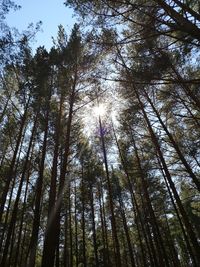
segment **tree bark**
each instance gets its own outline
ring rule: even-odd
[[[101,119],[99,115],[99,124],[101,141],[105,167],[106,171],[106,176],[108,188],[109,203],[110,207],[111,217],[111,224],[113,237],[115,253],[115,263],[116,267],[121,267],[121,258],[119,242],[117,234],[116,220],[115,219],[114,208],[113,201],[112,190],[109,173],[108,166],[106,150],[103,132],[103,129]]]
[[[51,92],[48,98],[46,107],[45,126],[43,141],[42,152],[41,160],[39,168],[39,175],[37,181],[36,187],[35,206],[34,216],[33,225],[32,231],[30,244],[29,259],[28,267],[34,267],[35,265],[36,253],[37,247],[38,237],[40,222],[40,213],[42,194],[43,183],[44,173],[45,161],[47,146],[48,128],[49,118],[50,106]]]

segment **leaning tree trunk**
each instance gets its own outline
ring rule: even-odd
[[[37,119],[38,115],[37,113],[34,123],[31,136],[29,143],[28,149],[26,153],[26,156],[24,165],[20,181],[16,197],[12,213],[9,225],[4,249],[3,254],[2,263],[1,261],[1,266],[4,267],[6,263],[6,261],[8,254],[9,247],[11,239],[12,232],[14,231],[15,227],[16,220],[17,218],[18,206],[20,199],[21,194],[23,185],[25,179],[25,175],[27,170],[28,162],[32,145],[37,123]]]
[[[187,161],[184,156],[179,146],[175,140],[174,139],[172,135],[167,128],[162,119],[159,113],[155,107],[153,103],[145,90],[144,91],[145,95],[152,108],[156,115],[159,121],[168,137],[172,144],[180,159],[186,170],[192,179],[200,193],[200,182],[196,175],[195,175]]]
[[[138,101],[139,104],[145,119],[152,141],[160,159],[163,168],[168,182],[172,191],[177,204],[181,214],[185,227],[187,230],[188,235],[190,238],[192,244],[196,259],[196,262],[200,262],[200,247],[197,240],[195,233],[187,215],[180,199],[169,171],[163,155],[158,141],[157,137],[154,132],[150,122],[145,111],[139,95],[134,85],[133,84]]]
[[[14,152],[9,169],[7,174],[5,178],[6,183],[1,197],[0,206],[0,222],[2,221],[2,217],[6,200],[10,185],[11,182],[13,178],[13,176],[15,165],[16,160],[18,152],[23,134],[23,132],[26,121],[29,105],[30,100],[30,96],[29,98],[26,105],[24,113],[21,120],[20,127],[16,144]]]

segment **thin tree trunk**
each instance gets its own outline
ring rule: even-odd
[[[77,214],[77,193],[76,180],[75,182],[75,190],[74,203],[75,215],[74,213],[75,227],[75,249],[76,263],[76,267],[78,267],[79,262],[78,257],[79,253],[78,248],[78,229]]]
[[[191,247],[190,242],[188,239],[188,237],[185,231],[184,226],[182,222],[182,220],[179,214],[179,212],[176,206],[176,202],[175,204],[174,199],[169,186],[166,176],[162,168],[162,166],[160,162],[160,160],[158,157],[158,162],[165,181],[166,186],[172,203],[173,207],[175,211],[183,234],[184,240],[186,244],[189,254],[190,255],[194,265],[194,267],[197,267],[195,257]]]
[[[145,252],[141,237],[137,216],[138,215],[142,230],[143,233],[145,237],[145,240],[148,247],[148,243],[146,237],[146,236],[141,218],[141,216],[137,202],[131,181],[126,165],[124,158],[122,154],[121,150],[116,134],[113,122],[112,123],[112,127],[116,144],[118,149],[119,154],[122,166],[126,176],[131,196],[131,200],[134,214],[135,218],[138,235],[141,249],[143,264],[144,266],[148,266],[147,265],[144,253]],[[150,250],[148,248],[149,256],[151,261],[152,267],[153,265],[153,264]],[[132,135],[131,136],[132,138]]]
[[[98,197],[100,209],[101,228],[102,235],[103,249],[103,264],[105,267],[109,266],[110,261],[109,256],[109,250],[107,234],[107,229],[105,219],[104,204],[102,205],[103,200],[102,191],[102,183],[100,184],[99,182],[98,187]]]
[[[109,173],[108,166],[106,150],[103,132],[103,129],[101,119],[99,115],[99,122],[100,132],[102,147],[103,154],[105,167],[106,171],[106,174],[108,189],[109,202],[111,214],[111,224],[113,237],[115,254],[115,263],[116,267],[121,267],[121,259],[119,242],[117,234],[116,220],[115,219],[114,208],[113,201],[112,190]]]
[[[22,213],[20,221],[20,224],[18,233],[16,249],[15,257],[14,266],[17,266],[18,262],[19,255],[20,249],[20,245],[22,237],[22,233],[24,221],[25,212],[27,199],[28,191],[29,184],[31,163],[33,157],[34,143],[32,147],[32,152],[30,158],[27,170],[27,175],[26,186],[23,200]],[[21,251],[21,254],[23,254],[23,251]],[[20,267],[20,264],[19,265]]]
[[[69,204],[67,202],[66,209],[66,214],[65,223],[64,230],[65,234],[64,245],[63,262],[63,267],[68,267],[70,266],[69,261],[69,247],[68,236],[69,226],[69,222],[68,217],[69,217],[67,213],[69,208],[68,207]]]
[[[82,247],[83,253],[83,266],[86,267],[87,267],[86,250],[86,243],[85,226],[85,188],[84,181],[83,166],[82,167],[82,174],[81,189],[81,193],[82,209],[82,215],[81,213],[82,221],[82,235],[83,249]]]
[[[1,113],[0,118],[0,125],[2,121],[3,120],[6,113],[7,107],[10,99],[10,95],[7,99],[7,100]]]
[[[136,266],[135,263],[133,249],[130,236],[129,230],[127,225],[126,214],[125,216],[124,206],[121,193],[121,188],[118,179],[116,178],[115,180],[117,188],[118,194],[118,199],[120,212],[122,219],[124,229],[127,242],[128,246],[130,260],[131,262],[131,266],[134,267]]]
[[[173,193],[175,199],[178,206],[184,222],[188,234],[193,245],[193,247],[195,254],[197,262],[200,262],[200,248],[197,239],[187,215],[183,206],[180,199],[170,174],[166,163],[161,150],[159,143],[155,134],[153,130],[149,120],[145,111],[142,103],[136,89],[135,90],[140,107],[144,116],[145,120],[147,124],[148,129],[151,136],[152,141],[159,156],[161,162],[167,179],[169,183],[171,189]]]
[[[8,251],[10,243],[12,232],[14,231],[15,227],[16,220],[17,218],[18,206],[20,199],[22,189],[25,177],[26,172],[27,170],[28,162],[32,145],[37,123],[37,114],[34,123],[34,125],[32,131],[31,137],[29,143],[28,149],[26,153],[26,156],[24,165],[20,181],[16,197],[12,213],[11,218],[9,225],[7,236],[3,253],[3,257],[2,259],[1,266],[4,267],[6,263],[6,260],[8,255]]]
[[[2,221],[2,217],[6,200],[10,185],[11,182],[13,178],[15,164],[17,155],[20,145],[23,134],[23,132],[27,116],[29,106],[30,96],[27,102],[23,116],[21,120],[20,127],[16,144],[14,152],[8,172],[5,179],[6,183],[1,197],[0,206],[0,222]]]
[[[135,142],[133,142],[136,157],[140,175],[142,184],[142,189],[145,197],[146,203],[145,203],[148,207],[148,212],[151,219],[151,223],[153,231],[157,249],[158,251],[158,256],[160,264],[164,265],[169,266],[168,257],[167,257],[163,241],[161,235],[160,231],[151,202],[149,194],[147,188],[147,186],[143,172],[141,163],[138,152]],[[163,256],[164,258],[164,259],[162,258]]]
[[[3,252],[3,242],[7,240],[4,240],[4,235],[5,237],[6,232],[8,232],[7,228],[9,225],[10,214],[11,212],[10,210],[12,205],[13,197],[15,191],[15,187],[17,183],[17,178],[16,173],[17,175],[17,170],[20,160],[20,158],[23,146],[23,142],[24,140],[25,134],[23,134],[20,146],[19,151],[16,162],[15,167],[13,171],[13,180],[11,181],[12,185],[11,184],[11,189],[8,202],[8,207],[7,207],[5,216],[4,225],[1,237],[0,244],[1,251]],[[13,230],[12,232],[14,232]]]
[[[73,267],[73,236],[72,221],[71,204],[71,184],[69,181],[68,191],[67,189],[68,195],[68,209],[69,225],[68,224],[69,232],[69,247],[70,251],[69,264],[70,267]]]
[[[185,167],[186,170],[192,179],[200,193],[200,182],[197,177],[193,172],[187,161],[184,156],[178,145],[174,139],[172,135],[167,128],[160,116],[159,113],[155,107],[153,103],[145,90],[144,89],[145,95],[150,104],[158,119],[163,128],[170,140],[181,161]]]
[[[90,185],[90,203],[92,219],[92,224],[93,240],[94,251],[95,259],[95,266],[98,267],[99,267],[98,251],[97,240],[96,233],[95,216],[94,205],[93,188],[91,182]]]

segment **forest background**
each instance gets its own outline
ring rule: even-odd
[[[199,50],[200,44],[200,5],[198,0],[155,0],[151,1],[141,0],[67,0],[64,4],[56,2],[40,3],[21,3],[24,13],[17,22],[13,20],[20,12],[17,1],[1,0],[0,7],[0,150],[0,266],[57,267],[81,266],[152,267],[198,267],[200,263],[200,90]],[[33,23],[24,29],[24,25],[30,17],[33,13]],[[26,7],[32,12],[29,17]],[[43,16],[45,25],[40,24]],[[77,15],[72,19],[72,12]],[[11,28],[15,25],[19,30]],[[55,34],[55,26],[59,28]],[[50,43],[50,35],[54,37]],[[44,33],[39,32],[44,27]]]

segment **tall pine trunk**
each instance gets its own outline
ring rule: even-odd
[[[39,175],[37,180],[36,189],[35,202],[35,206],[33,224],[31,238],[30,243],[29,258],[28,267],[33,267],[35,266],[35,262],[37,249],[38,238],[40,222],[41,202],[42,198],[43,180],[44,176],[45,160],[47,147],[48,127],[49,120],[50,106],[51,93],[50,92],[46,105],[45,126],[44,133],[41,159],[39,169]]]

